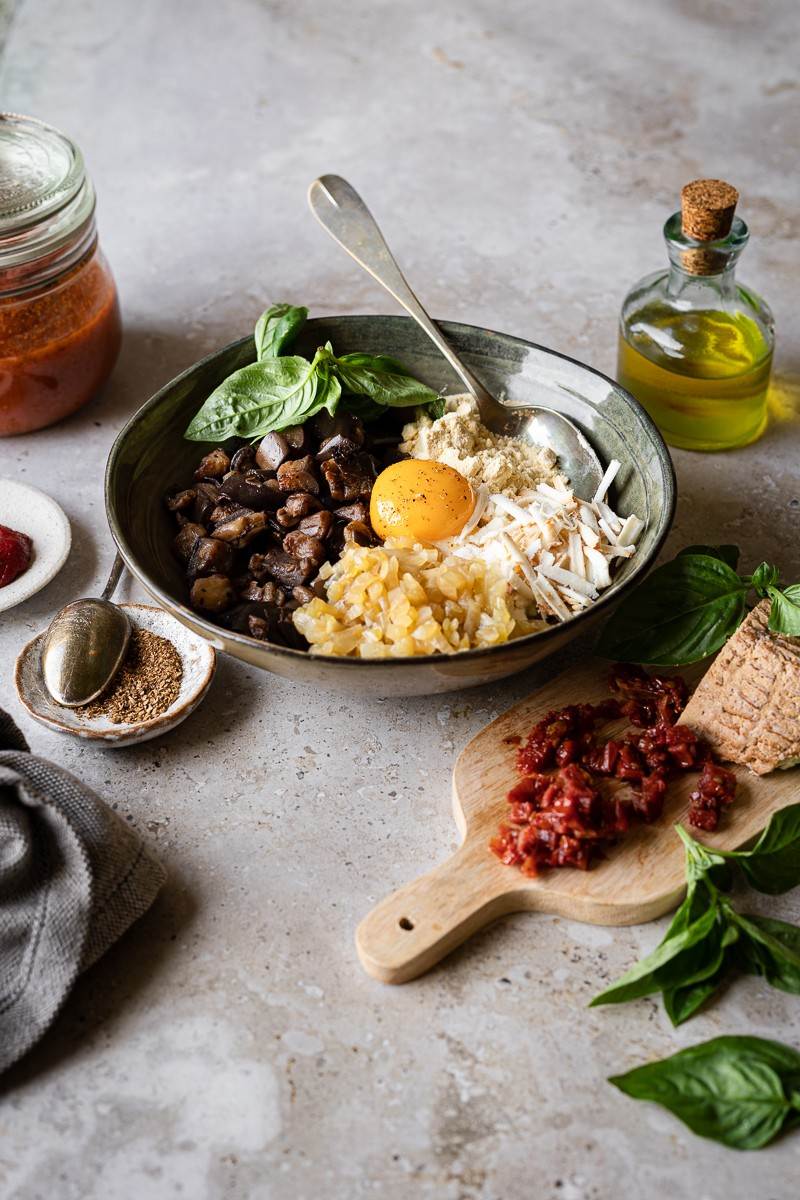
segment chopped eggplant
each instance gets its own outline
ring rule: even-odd
[[[290,590],[295,587],[306,583],[315,574],[316,568],[312,560],[303,558],[299,559],[281,549],[273,548],[264,555],[264,566],[266,571],[283,586]]]
[[[232,545],[215,537],[199,537],[195,543],[187,567],[187,575],[191,578],[212,575],[222,575],[229,576],[233,568],[234,562],[234,550]]]
[[[166,505],[169,510],[173,512],[184,512],[190,508],[194,503],[197,497],[197,489],[193,487],[191,488],[182,490],[175,494],[166,498]]]
[[[255,456],[255,460],[258,466],[276,471],[289,456],[290,448],[286,439],[280,432],[270,432],[262,439]]]
[[[296,530],[287,534],[284,538],[283,544],[285,551],[293,557],[302,560],[311,560],[317,569],[325,560],[327,553],[324,543],[317,537],[307,535],[299,530]]]
[[[318,538],[324,541],[329,535],[333,526],[333,517],[331,513],[324,510],[302,517],[297,527],[299,531],[312,537]]]
[[[307,492],[318,496],[320,489],[320,484],[316,474],[312,472],[313,464],[313,459],[310,455],[297,460],[288,460],[279,467],[277,474],[278,485],[281,491],[285,493]]]
[[[218,614],[228,610],[235,602],[236,596],[230,579],[224,575],[212,575],[196,579],[191,588],[190,599],[193,607],[202,611]]]
[[[184,562],[188,563],[197,540],[206,536],[206,528],[202,525],[195,523],[187,522],[182,527],[173,542],[173,547],[178,558]]]
[[[232,472],[239,473],[245,473],[256,465],[256,451],[254,446],[248,444],[239,448],[232,456],[230,466]]]
[[[205,455],[195,472],[195,479],[199,480],[208,479],[220,479],[229,471],[231,464],[229,456],[220,446]]]
[[[246,475],[229,475],[221,486],[220,492],[223,497],[236,503],[240,506],[259,511],[276,510],[283,501],[283,496],[275,480],[262,478],[260,473],[251,472]]]
[[[266,516],[264,512],[257,512],[246,509],[241,509],[214,528],[214,537],[223,541],[231,543],[235,548],[240,549],[246,546],[257,536],[264,531],[266,524]]]

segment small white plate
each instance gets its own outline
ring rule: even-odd
[[[19,699],[31,717],[54,731],[83,739],[106,748],[122,747],[149,740],[173,729],[195,710],[207,693],[213,680],[216,666],[216,652],[205,640],[188,629],[163,609],[147,605],[119,604],[134,624],[170,640],[180,655],[183,668],[183,676],[178,697],[166,711],[158,716],[142,722],[115,724],[106,717],[88,717],[80,709],[66,708],[57,704],[46,690],[41,669],[41,652],[44,634],[40,633],[21,650],[16,663],[15,681]]]
[[[71,549],[71,531],[68,519],[59,505],[41,490],[31,485],[13,480],[0,478],[0,524],[27,535],[33,542],[33,556],[29,568],[10,584],[0,588],[0,612],[5,611],[28,599],[48,584],[63,567]]]

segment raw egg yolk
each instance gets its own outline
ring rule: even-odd
[[[452,467],[435,461],[408,459],[392,464],[378,475],[371,494],[370,516],[373,529],[382,540],[392,536],[430,542],[453,537],[462,529],[473,511],[475,498],[468,480]]]

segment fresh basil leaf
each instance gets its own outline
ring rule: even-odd
[[[653,1101],[668,1109],[697,1134],[739,1149],[758,1149],[773,1139],[785,1124],[796,1122],[800,1100],[786,1090],[800,1069],[800,1055],[790,1047],[761,1038],[728,1036],[717,1038],[681,1051],[670,1057],[610,1078],[609,1082],[633,1098]]]
[[[665,987],[693,981],[697,960],[688,954],[693,948],[714,938],[718,915],[718,906],[713,902],[694,919],[690,919],[697,902],[697,893],[693,888],[678,911],[664,939],[655,950],[635,964],[630,970],[592,999],[590,1007],[606,1004],[619,1003],[642,997],[661,990]]]
[[[341,396],[341,388],[338,378],[326,365],[318,369],[319,377],[317,391],[312,409],[307,413],[305,420],[325,407],[332,417],[338,408]]]
[[[315,364],[299,357],[290,356],[259,361],[239,369],[222,382],[208,398],[191,422],[184,435],[188,440],[204,442],[219,442],[231,437],[254,438],[272,430],[298,423],[313,405],[317,387],[317,372]]]
[[[707,555],[721,560],[729,565],[732,570],[736,570],[740,554],[739,546],[731,544],[724,544],[716,546],[696,545],[689,546],[679,551],[679,556],[693,554]]]
[[[766,562],[762,562],[753,573],[750,580],[752,586],[762,597],[766,597],[770,589],[776,586],[779,580],[780,573],[777,567]]]
[[[446,410],[446,399],[442,396],[437,396],[434,400],[430,401],[427,407],[427,413],[431,420],[435,420],[441,418],[444,414]]]
[[[716,970],[710,974],[708,978],[688,984],[665,989],[662,995],[664,1008],[673,1026],[676,1027],[690,1018],[717,990],[728,971],[728,965],[723,955]]]
[[[690,885],[702,881],[710,881],[714,886],[729,891],[732,882],[730,870],[726,861],[727,854],[713,850],[698,841],[680,824],[676,824],[674,828],[683,842],[686,856],[685,861],[686,878]]]
[[[771,601],[771,605],[768,625],[771,630],[794,637],[800,636],[800,586],[795,585],[783,591],[774,586],[767,589]]]
[[[348,391],[358,395],[366,395],[378,403],[388,407],[405,407],[428,404],[438,396],[433,390],[406,373],[404,369],[397,371],[397,364],[383,356],[375,356],[350,354],[336,359],[336,366],[342,386]]]
[[[292,306],[286,303],[280,303],[270,307],[260,317],[255,327],[254,336],[257,358],[261,360],[281,355],[286,345],[295,337],[308,317],[308,308]]]
[[[736,914],[736,920],[745,936],[741,939],[738,954],[740,965],[751,973],[763,976],[771,986],[795,994],[800,994],[800,928],[789,923],[757,915]]]
[[[342,401],[342,405],[345,410],[357,416],[365,423],[369,423],[379,419],[389,411],[386,406],[377,403],[367,396],[346,395]]]
[[[731,948],[739,939],[739,931],[736,925],[719,920],[717,924],[717,935],[715,948],[712,938],[700,943],[687,953],[685,964],[686,978],[681,982],[664,988],[663,999],[665,1010],[673,1025],[677,1026],[691,1017],[710,996],[714,994],[730,970],[731,964]]]
[[[744,618],[747,586],[723,560],[703,554],[684,554],[658,568],[621,604],[602,631],[597,647],[598,653],[616,660],[648,664],[679,665],[699,661],[720,649]]]
[[[751,849],[742,851],[715,851],[721,857],[736,861],[745,874],[751,886],[764,893],[774,895],[781,894],[800,884],[800,802],[779,810],[773,814],[767,826]]]
[[[403,376],[411,377],[411,373],[402,363],[390,356],[384,355],[372,355],[361,352],[352,352],[340,356],[337,361],[355,367],[361,367]]]

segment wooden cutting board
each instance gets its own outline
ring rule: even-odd
[[[559,676],[478,733],[458,756],[453,773],[453,811],[463,844],[445,863],[385,898],[358,926],[355,942],[362,965],[370,975],[386,983],[402,983],[422,974],[477,930],[503,914],[531,909],[597,925],[632,925],[655,919],[677,906],[684,891],[684,847],[671,825],[686,820],[689,794],[696,784],[696,772],[680,777],[671,784],[663,816],[656,825],[636,825],[605,859],[588,871],[566,868],[545,870],[538,878],[527,878],[517,868],[503,865],[488,849],[488,843],[507,816],[507,793],[519,779],[515,769],[516,745],[508,739],[525,738],[532,727],[551,709],[577,702],[597,702],[608,696],[606,666],[598,661]],[[697,834],[700,841],[726,849],[737,849],[761,831],[774,811],[800,800],[800,770],[777,771],[761,778],[739,767],[737,796],[716,834]]]

